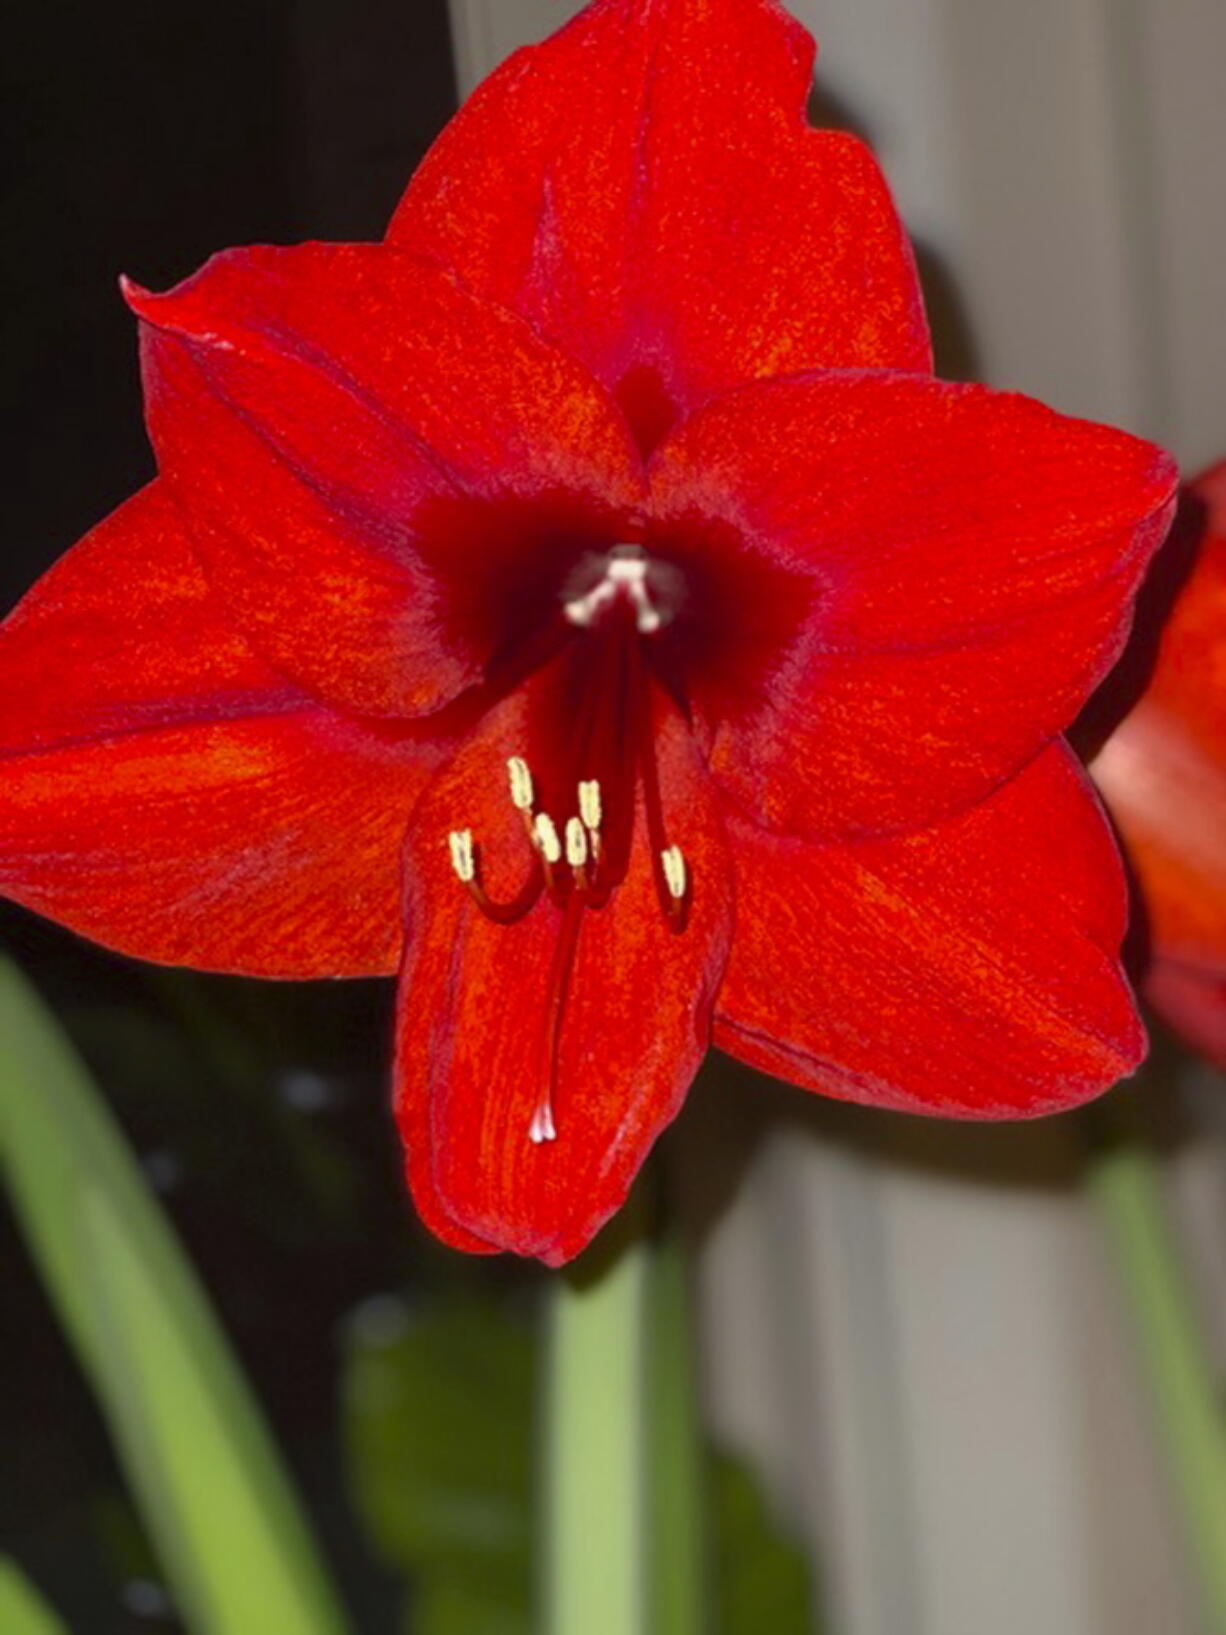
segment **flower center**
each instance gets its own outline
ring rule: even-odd
[[[468,828],[453,829],[447,836],[452,870],[485,917],[507,927],[525,918],[546,896],[561,916],[548,985],[544,1068],[541,1098],[527,1133],[534,1144],[555,1140],[554,1093],[561,1031],[584,915],[606,909],[628,873],[637,824],[646,830],[657,902],[670,930],[683,932],[689,919],[691,876],[681,849],[669,841],[663,814],[655,746],[655,712],[664,701],[646,649],[675,613],[678,588],[669,568],[652,562],[638,546],[616,546],[605,555],[584,562],[562,592],[561,611],[571,636],[542,668],[541,759],[530,765],[528,748],[505,761],[506,795],[523,835],[526,867],[522,884],[508,899],[494,898],[482,881],[480,839]]]

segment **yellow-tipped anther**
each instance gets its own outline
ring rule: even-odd
[[[552,819],[545,813],[538,813],[534,821],[533,828],[533,836],[537,846],[546,864],[553,865],[560,861],[562,854],[562,848],[556,827]]]
[[[575,816],[567,821],[565,832],[565,845],[567,862],[573,869],[582,869],[587,862],[589,850],[587,831],[582,821]]]
[[[598,780],[584,780],[578,784],[579,813],[583,823],[589,830],[596,831],[600,828],[602,817],[602,807],[600,786]]]
[[[527,764],[521,757],[513,756],[507,762],[511,799],[514,806],[522,812],[530,812],[534,801],[534,789],[532,777]]]
[[[450,832],[448,841],[452,865],[457,876],[462,883],[469,884],[475,879],[475,863],[472,834],[469,829]]]
[[[661,862],[667,886],[671,897],[678,902],[685,897],[688,881],[688,872],[685,859],[679,847],[674,845],[661,852]]]

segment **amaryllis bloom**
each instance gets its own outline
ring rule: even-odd
[[[1144,1042],[1118,958],[1126,899],[1114,843],[1062,732],[1120,652],[1137,583],[1168,522],[1175,474],[1156,448],[1013,395],[936,381],[910,250],[875,163],[859,140],[805,126],[813,43],[773,0],[598,0],[549,42],[511,58],[447,129],[407,192],[385,244],[232,250],[165,295],[125,286],[141,327],[147,418],[160,476],[70,553],[17,607],[0,641],[0,883],[14,898],[111,946],[152,959],[280,978],[400,972],[395,1103],[419,1212],[448,1243],[566,1260],[616,1208],[711,1044],[820,1093],[896,1108],[989,1118],[1046,1113],[1094,1094],[1136,1065]]]
[[[1188,485],[1185,518],[1159,566],[1167,571],[1153,591],[1155,626],[1141,625],[1124,669],[1107,683],[1106,702],[1122,698],[1133,706],[1092,762],[1092,771],[1120,828],[1136,875],[1144,914],[1149,958],[1145,979],[1146,993],[1158,1011],[1196,1047],[1226,1066],[1226,466],[1223,462]],[[1144,687],[1135,703],[1123,689]]]

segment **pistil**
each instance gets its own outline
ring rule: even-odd
[[[649,578],[649,562],[642,548],[635,545],[617,545],[605,557],[603,576],[592,588],[563,602],[563,611],[567,620],[580,628],[589,628],[622,599],[627,600],[633,609],[637,631],[642,635],[653,635],[661,629],[665,621],[665,613],[653,596]]]

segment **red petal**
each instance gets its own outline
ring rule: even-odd
[[[412,714],[435,709],[477,678],[489,656],[481,620],[456,618],[480,587],[485,565],[475,547],[456,542],[483,538],[480,526],[457,527],[456,514],[487,506],[566,507],[600,516],[640,500],[642,480],[637,454],[617,407],[580,367],[545,345],[520,319],[478,298],[442,270],[383,246],[309,246],[227,252],[167,296],[129,295],[145,328],[145,372],[149,424],[163,474],[171,483],[211,578],[252,640],[278,667],[321,696],[366,714]]]
[[[1193,548],[1192,567],[1179,589],[1161,631],[1157,660],[1146,691],[1148,700],[1179,720],[1226,776],[1226,467],[1226,463],[1189,484],[1189,495],[1205,509],[1195,541],[1172,538],[1172,544]]]
[[[743,551],[763,563],[763,588],[783,569],[803,583],[791,592],[796,634],[734,705],[713,675],[710,714],[720,727],[712,766],[741,803],[768,825],[810,834],[877,833],[915,825],[969,805],[1022,766],[1069,723],[1124,643],[1137,583],[1169,523],[1176,472],[1161,451],[1122,433],[1062,417],[1021,396],[885,373],[850,373],[755,384],[710,402],[657,451],[650,468],[653,511],[664,533],[739,534]],[[701,678],[695,677],[694,701],[702,709]]]
[[[1166,567],[1167,554],[1172,554],[1171,570],[1184,572],[1173,602],[1164,608],[1156,660],[1142,639],[1137,644],[1152,671],[1146,684],[1146,705],[1178,722],[1204,756],[1226,775],[1226,465],[1188,484],[1188,532],[1175,528],[1168,553],[1163,553],[1156,567]],[[1157,714],[1152,714],[1146,729],[1146,740],[1157,731]],[[1158,631],[1138,628],[1138,638],[1152,637]]]
[[[518,310],[619,393],[647,447],[705,391],[764,376],[821,367],[883,366],[926,371],[930,366],[927,333],[910,251],[876,163],[862,143],[843,133],[811,131],[804,120],[813,62],[813,41],[773,0],[601,0],[544,44],[519,52],[478,89],[426,158],[391,224],[392,240],[450,262],[473,287]]]
[[[665,810],[679,819],[669,839],[683,848],[694,884],[688,924],[672,931],[657,899],[651,851],[640,810],[630,874],[606,908],[583,915],[558,1043],[553,1105],[558,1138],[534,1146],[528,1133],[548,1080],[551,978],[563,916],[547,897],[511,927],[494,923],[478,910],[447,864],[448,831],[472,823],[480,849],[483,883],[497,898],[510,899],[529,871],[529,849],[506,791],[505,759],[527,741],[526,700],[521,693],[495,712],[423,799],[414,818],[408,849],[407,949],[401,978],[396,1110],[407,1148],[409,1181],[423,1218],[440,1236],[463,1247],[503,1248],[558,1264],[580,1251],[621,1202],[656,1137],[676,1113],[708,1045],[711,1007],[726,956],[730,922],[730,880],[721,824],[687,731],[675,716],[661,723],[657,744]]]
[[[1145,679],[1144,693],[1092,762],[1092,772],[1123,835],[1145,902],[1150,940],[1157,954],[1188,966],[1226,967],[1226,533],[1212,530],[1226,528],[1226,469],[1223,465],[1189,486],[1209,512],[1191,519],[1198,532],[1180,538],[1178,527],[1158,564],[1154,581],[1161,592],[1163,572],[1183,568],[1180,551],[1193,548],[1192,566],[1169,609],[1154,607],[1166,621],[1140,622],[1128,657],[1098,696],[1109,703]],[[1152,643],[1158,635],[1156,661]]]
[[[382,738],[331,715],[265,667],[229,625],[186,544],[164,490],[154,484],[93,531],[34,588],[0,629],[0,891],[100,942],[147,959],[267,976],[366,975],[395,969],[400,947],[399,854],[412,798],[427,775],[422,749]]]
[[[1150,968],[1145,980],[1145,996],[1155,1010],[1192,1048],[1226,1070],[1226,965],[1212,971],[1181,965],[1177,961],[1158,959]]]
[[[1137,1066],[1145,1042],[1117,956],[1126,918],[1123,879],[1111,838],[1080,768],[1060,744],[980,806],[935,828],[902,838],[821,847],[766,834],[738,819],[728,827],[736,858],[737,935],[719,1000],[715,1042],[750,1064],[828,1095],[905,1110],[981,1119],[1039,1115],[1084,1101]]]
[[[1226,964],[1226,764],[1214,759],[1176,711],[1166,709],[1155,699],[1146,698],[1133,710],[1092,763],[1092,772],[1120,829],[1144,899],[1149,937],[1155,949],[1183,964]]]
[[[1189,486],[1205,505],[1207,514],[1206,519],[1209,531],[1216,536],[1226,536],[1226,459],[1198,474],[1196,478],[1190,481]]]

